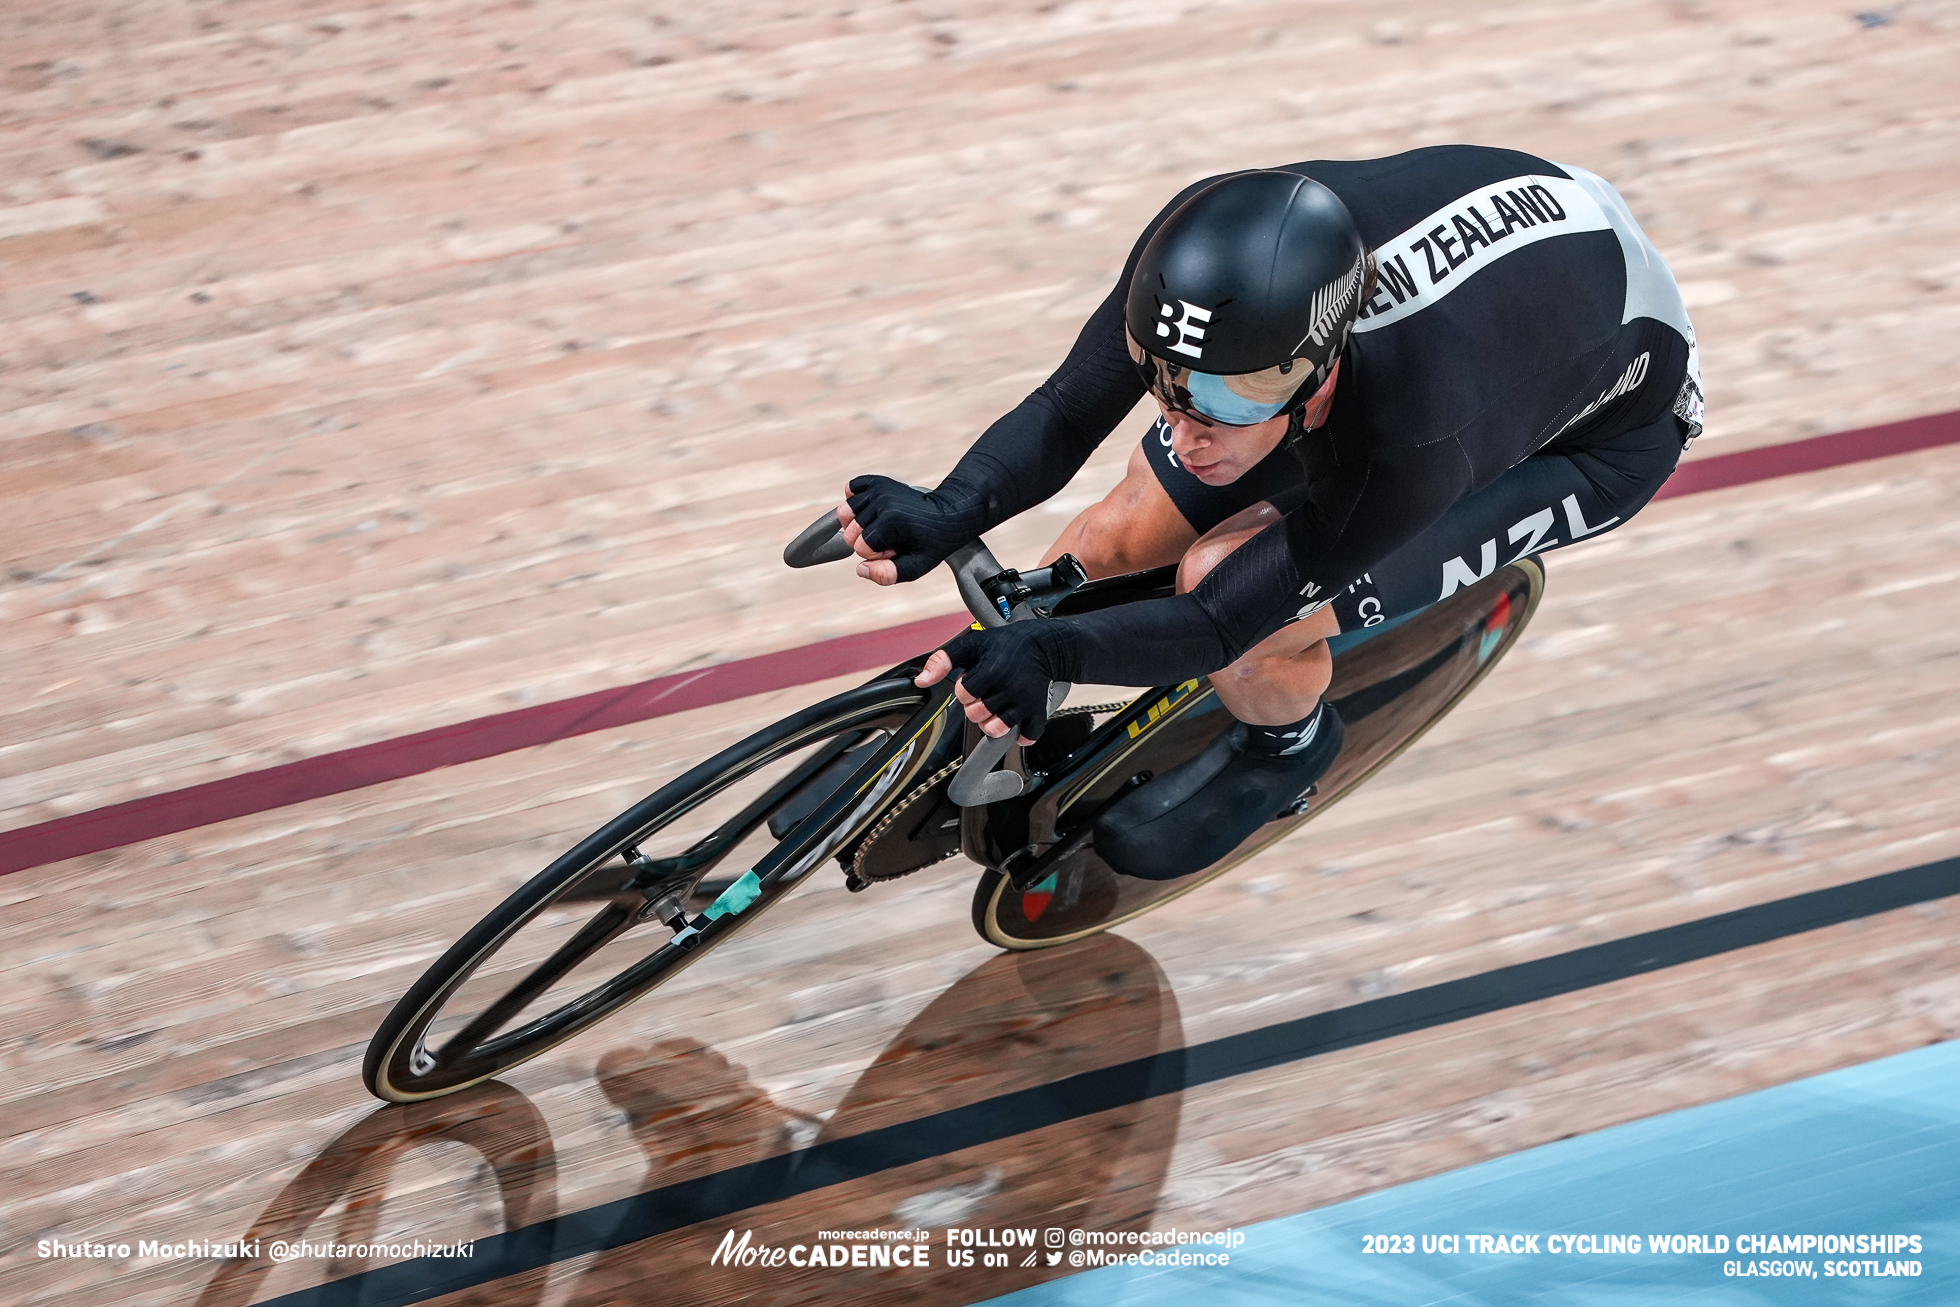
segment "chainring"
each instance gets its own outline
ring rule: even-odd
[[[867,884],[896,879],[934,864],[960,852],[959,808],[952,804],[948,793],[951,781],[963,762],[963,757],[947,764],[891,807],[858,844],[850,864],[851,874]],[[939,810],[943,807],[950,813],[950,828]]]

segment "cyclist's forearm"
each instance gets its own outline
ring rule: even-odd
[[[1212,624],[1186,595],[1170,599],[1128,605],[1078,617],[1018,622],[994,630],[962,632],[942,648],[952,667],[964,669],[963,687],[1003,721],[1021,727],[1042,717],[1050,681],[1144,685],[1199,676],[1226,663]]]
[[[1237,655],[1228,636],[1190,595],[1122,606],[1064,620],[1069,636],[1066,668],[1072,675],[1063,678],[1082,683],[1126,685],[1149,685],[1193,679],[1228,665]]]
[[[1081,442],[1052,416],[1052,406],[1040,390],[993,424],[967,452],[935,492],[980,534],[1059,493],[1093,451],[1096,442]]]
[[[1163,600],[1122,606],[1070,619],[1072,655],[1082,681],[1129,685],[1168,683],[1209,674],[1229,665],[1274,631],[1303,614],[1299,594],[1302,576],[1289,543],[1288,522],[1282,521],[1257,534],[1211,570],[1194,591]]]
[[[987,429],[936,491],[982,532],[1057,494],[1143,394],[1143,383],[1127,356],[1121,299],[1113,291],[1090,317],[1061,366],[1039,388]]]

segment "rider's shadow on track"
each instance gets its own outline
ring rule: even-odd
[[[1051,1268],[1043,1245],[1009,1254],[1006,1268],[987,1268],[977,1247],[972,1267],[948,1267],[944,1228],[1141,1230],[1156,1207],[1180,1120],[1183,1032],[1174,993],[1154,959],[1132,942],[1106,934],[1055,950],[994,956],[955,982],[899,1032],[824,1121],[780,1106],[722,1054],[689,1038],[615,1048],[601,1058],[596,1075],[649,1159],[640,1194],[690,1223],[598,1253],[561,1302],[589,1307],[605,1302],[699,1303],[825,1301],[962,1304],[1070,1272],[1066,1251]],[[519,1091],[492,1081],[446,1099],[378,1109],[336,1137],[267,1206],[241,1238],[259,1251],[225,1261],[198,1299],[199,1307],[236,1307],[257,1300],[275,1264],[266,1253],[275,1239],[351,1243],[428,1235],[379,1228],[403,1158],[429,1145],[462,1144],[482,1159],[500,1202],[478,1217],[510,1233],[479,1243],[477,1263],[446,1265],[494,1277],[447,1300],[511,1307],[542,1302],[558,1252],[531,1257],[564,1221],[601,1235],[576,1214],[556,1217],[555,1155],[546,1120]],[[818,1231],[926,1229],[931,1246],[929,1267],[731,1268],[709,1262],[725,1233],[753,1231],[753,1244],[813,1244]],[[688,1211],[705,1196],[713,1207],[717,1176],[760,1196],[758,1205],[727,1204],[712,1218]],[[343,1280],[347,1301],[367,1300],[345,1279],[371,1269],[359,1259],[308,1263],[326,1280]],[[1055,1102],[1046,1087],[1109,1067],[1116,1072]],[[535,1268],[496,1278],[495,1264],[511,1257]]]
[[[870,1136],[857,1174],[838,1183],[602,1253],[564,1301],[582,1306],[642,1299],[648,1284],[658,1284],[660,1301],[680,1303],[846,1301],[854,1303],[967,1303],[1071,1272],[1066,1252],[1043,1246],[1041,1232],[1054,1227],[1115,1231],[1144,1228],[1155,1210],[1178,1130],[1181,1094],[1141,1095],[1142,1084],[1103,1087],[1113,1106],[1017,1131],[1015,1116],[1030,1092],[1083,1073],[1152,1058],[1156,1069],[1134,1071],[1136,1080],[1178,1074],[1182,1021],[1167,978],[1143,948],[1106,934],[1070,947],[993,957],[963,976],[894,1037],[822,1124],[776,1103],[721,1054],[688,1038],[615,1048],[598,1065],[601,1087],[624,1113],[649,1160],[645,1192],[781,1154],[787,1141],[820,1155],[826,1144]],[[753,1245],[811,1245],[819,1231],[927,1229],[931,1245],[929,1268],[709,1266],[723,1236],[753,1231]],[[977,1131],[988,1140],[882,1170],[873,1132],[937,1118],[949,1113],[948,1145]],[[949,1267],[943,1229],[1034,1230],[1036,1244],[1006,1254],[1006,1268],[987,1268],[977,1247],[973,1266]]]
[[[398,1182],[397,1167],[411,1151],[438,1144],[463,1145],[481,1160],[500,1200],[493,1220],[507,1230],[538,1227],[555,1216],[557,1195],[555,1153],[546,1120],[522,1093],[492,1081],[443,1100],[378,1109],[339,1134],[270,1202],[240,1241],[255,1250],[225,1261],[197,1300],[197,1307],[238,1307],[260,1300],[260,1287],[277,1265],[270,1252],[275,1241],[308,1239],[319,1243],[364,1244],[372,1240],[414,1240],[424,1233],[380,1228],[386,1201]],[[547,1267],[518,1272],[497,1282],[494,1300],[499,1307],[524,1307],[541,1301],[549,1279]],[[365,1258],[303,1259],[326,1280],[344,1279],[369,1269]],[[338,1216],[322,1231],[313,1227],[338,1207]],[[460,1236],[446,1232],[443,1242]]]

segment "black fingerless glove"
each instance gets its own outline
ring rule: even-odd
[[[943,646],[969,693],[983,702],[991,712],[1030,740],[1039,739],[1047,723],[1047,698],[1050,681],[1076,681],[1079,661],[1075,636],[1067,620],[1026,620],[991,630],[965,632]]]
[[[848,483],[852,494],[846,501],[862,530],[864,542],[875,551],[893,550],[899,582],[911,581],[927,573],[992,524],[986,519],[984,499],[944,485],[934,492],[922,492],[889,477],[864,474]]]

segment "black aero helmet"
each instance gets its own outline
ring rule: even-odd
[[[1306,176],[1277,170],[1240,173],[1209,185],[1179,206],[1146,243],[1130,283],[1126,310],[1130,349],[1147,381],[1168,407],[1239,426],[1265,420],[1309,399],[1325,380],[1343,349],[1359,308],[1366,262],[1363,241],[1348,209],[1334,193]]]

